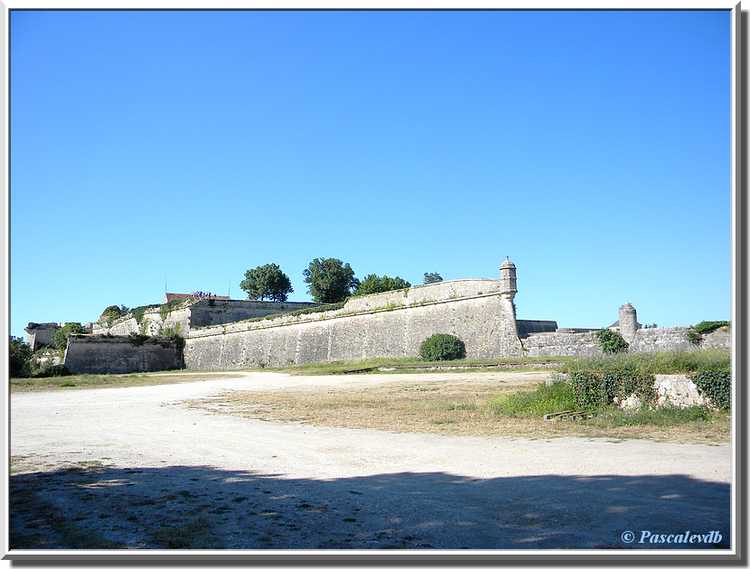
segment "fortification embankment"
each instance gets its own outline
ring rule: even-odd
[[[118,336],[92,335],[70,335],[63,362],[66,368],[73,373],[85,374],[100,373],[127,373],[178,369],[182,367],[182,352],[178,342],[173,339],[159,338],[133,338]]]
[[[342,309],[191,329],[184,351],[185,367],[199,369],[226,369],[265,366],[278,366],[316,362],[383,357],[417,356],[421,341],[436,332],[454,334],[466,343],[467,357],[482,358],[521,354],[521,345],[517,335],[514,309],[511,300],[500,295],[498,281],[485,278],[445,282],[349,299]]]

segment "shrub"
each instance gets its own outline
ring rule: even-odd
[[[149,338],[149,336],[137,333],[130,333],[128,336],[128,340],[132,345],[139,346],[143,345]]]
[[[731,407],[731,372],[728,370],[705,370],[690,375],[701,395],[707,398],[720,409],[727,410]]]
[[[687,333],[687,338],[690,343],[694,345],[699,345],[702,343],[704,335],[712,332],[720,328],[729,326],[731,324],[727,321],[702,321],[690,327]]]
[[[727,327],[730,325],[729,321],[702,321],[692,327],[694,330],[700,334],[706,334],[714,331],[718,329],[723,327]]]
[[[26,377],[30,375],[31,369],[30,362],[32,354],[30,346],[20,338],[10,336],[9,341],[9,373],[10,377]]]
[[[161,305],[155,304],[140,306],[133,308],[130,312],[133,317],[140,326],[142,323],[145,311],[149,309],[158,307]]]
[[[596,336],[600,347],[605,354],[612,354],[624,352],[628,350],[629,346],[622,336],[619,332],[607,329],[603,329],[596,332]]]
[[[422,359],[430,361],[463,359],[465,356],[465,346],[464,342],[455,336],[447,334],[434,334],[424,340],[420,346],[420,355]]]
[[[570,375],[576,402],[579,408],[589,408],[600,407],[612,404],[615,398],[621,401],[635,394],[644,405],[652,405],[656,399],[656,393],[653,386],[655,378],[652,374],[633,368],[607,370],[605,371],[579,370]]]
[[[45,368],[39,372],[38,377],[59,377],[71,375],[71,373],[62,363],[57,365],[53,365]]]
[[[692,344],[697,346],[701,344],[703,337],[694,327],[690,327],[687,332],[686,336],[688,341]]]

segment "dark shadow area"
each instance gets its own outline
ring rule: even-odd
[[[10,483],[11,549],[163,548],[168,549],[423,549],[674,548],[716,549],[730,547],[730,484],[697,480],[683,475],[645,476],[520,476],[479,480],[443,473],[397,473],[330,480],[298,479],[205,467],[168,466],[159,468],[107,468],[71,469],[13,475]],[[684,544],[639,542],[644,531],[661,534],[721,532],[721,542]],[[633,531],[635,543],[624,543],[622,534]]]

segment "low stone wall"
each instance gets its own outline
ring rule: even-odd
[[[570,332],[553,332],[533,334],[522,340],[525,354],[529,356],[584,356],[588,357],[602,354],[595,332],[574,333]]]
[[[197,369],[224,369],[265,366],[278,366],[315,362],[386,357],[417,356],[420,343],[434,333],[452,333],[465,341],[468,358],[485,358],[521,354],[521,344],[517,336],[513,303],[498,294],[498,281],[471,279],[462,287],[463,281],[453,281],[350,299],[342,309],[257,321],[247,321],[203,328],[193,328],[186,342],[184,354],[186,367]]]
[[[671,328],[659,328],[639,329],[629,343],[631,353],[645,353],[679,351],[691,351],[710,348],[731,349],[731,336],[728,329],[720,329],[704,336],[701,344],[697,346],[689,342],[687,337],[688,327],[675,327]],[[531,334],[522,340],[526,355],[533,356],[572,356],[587,357],[602,354],[595,332],[570,332],[559,330],[556,332]]]
[[[175,341],[159,338],[149,338],[141,343],[127,337],[99,335],[70,335],[63,363],[67,369],[73,373],[82,374],[107,373],[127,373],[179,369],[183,367],[181,350]]]

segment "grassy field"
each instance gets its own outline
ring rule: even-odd
[[[466,359],[450,361],[425,361],[418,357],[408,358],[377,358],[353,361],[327,362],[298,365],[276,368],[264,368],[265,371],[279,371],[293,375],[330,375],[368,373],[400,373],[451,372],[533,371],[542,371],[560,369],[565,365],[571,363],[575,358],[567,356],[541,356],[537,357],[511,357],[487,359]]]
[[[609,437],[618,439],[641,438],[664,441],[716,443],[729,441],[730,426],[728,413],[713,413],[697,409],[646,411],[631,414],[610,408],[585,421],[544,421],[543,414],[572,409],[569,395],[556,385],[538,388],[539,383],[514,381],[511,374],[483,375],[470,379],[435,381],[396,382],[377,386],[336,389],[233,392],[202,400],[187,402],[188,406],[262,420],[295,422],[317,426],[361,428],[400,432],[418,432],[457,435],[500,436],[538,438],[565,436]]]

